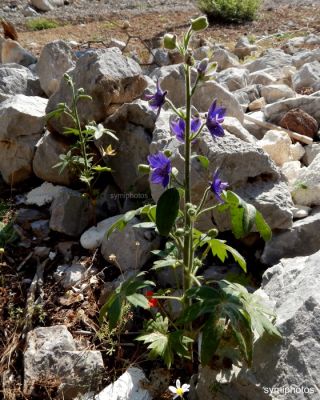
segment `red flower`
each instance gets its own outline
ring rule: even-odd
[[[153,299],[154,292],[151,290],[150,290],[145,293],[145,294],[148,300],[148,303],[150,308],[154,308],[158,306],[158,300],[154,298]]]

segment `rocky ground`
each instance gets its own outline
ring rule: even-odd
[[[155,187],[137,173],[137,164],[146,162],[148,153],[169,148],[173,151],[172,163],[179,167],[181,148],[168,129],[170,113],[163,111],[158,120],[141,97],[146,89],[153,91],[158,78],[176,107],[184,103],[179,55],[163,50],[160,39],[166,30],[180,34],[197,11],[193,2],[168,1],[132,2],[110,2],[76,1],[40,15],[60,20],[64,26],[35,33],[26,29],[26,20],[39,17],[22,17],[24,1],[5,1],[0,14],[16,24],[22,47],[9,41],[2,41],[0,72],[0,253],[0,391],[5,399],[63,399],[112,400],[122,393],[125,400],[163,400],[171,398],[166,388],[178,378],[188,382],[194,371],[191,364],[178,364],[168,373],[161,363],[150,363],[143,347],[132,340],[132,334],[140,329],[147,314],[134,314],[128,309],[118,330],[112,333],[98,322],[99,309],[107,297],[121,282],[123,273],[127,276],[138,268],[148,270],[152,264],[150,251],[164,245],[152,232],[133,228],[134,221],[126,227],[126,243],[121,232],[114,232],[108,241],[103,234],[119,215],[159,196]],[[248,260],[248,274],[244,275],[236,264],[224,265],[210,257],[204,267],[203,275],[215,280],[227,278],[242,283],[251,291],[256,290],[268,300],[278,316],[277,326],[285,338],[277,345],[261,342],[256,343],[254,365],[251,372],[233,367],[229,384],[212,370],[201,370],[188,399],[212,400],[248,398],[252,400],[314,400],[319,398],[319,322],[320,176],[320,64],[319,3],[304,1],[295,7],[267,2],[259,20],[245,25],[215,25],[193,41],[194,58],[198,61],[209,55],[219,64],[214,82],[207,82],[194,96],[194,105],[204,114],[215,97],[229,110],[223,126],[227,134],[216,144],[206,133],[197,145],[198,152],[209,157],[211,171],[222,164],[224,177],[236,192],[262,212],[273,231],[273,239],[265,245],[254,233],[234,245]],[[83,195],[84,189],[69,168],[61,174],[54,166],[73,142],[62,134],[67,121],[47,120],[45,116],[61,102],[69,100],[69,92],[61,79],[66,69],[72,72],[77,84],[94,97],[92,103],[81,108],[81,117],[99,122],[116,131],[120,144],[113,143],[117,154],[107,160],[113,171],[97,181],[98,196],[92,203]],[[195,165],[196,177],[193,182],[195,196],[207,185],[208,175]],[[293,386],[309,389],[303,392],[267,393],[260,387],[279,388]],[[228,219],[217,215],[211,216],[226,238],[230,240]],[[161,288],[170,285],[173,277],[166,273],[153,275]],[[110,144],[110,140],[95,143],[95,156]],[[213,380],[219,381],[219,391],[215,396],[208,389]]]

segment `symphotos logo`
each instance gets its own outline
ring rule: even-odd
[[[277,395],[298,394],[312,394],[316,393],[316,389],[313,387],[303,387],[305,386],[299,387],[295,386],[291,385],[292,386],[272,387],[274,388],[267,387],[263,387],[263,390],[265,394]]]

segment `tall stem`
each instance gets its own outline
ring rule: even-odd
[[[184,291],[189,290],[191,283],[191,275],[193,259],[192,243],[193,231],[192,221],[189,214],[187,205],[191,203],[191,182],[190,184],[191,170],[190,156],[191,150],[190,130],[191,122],[191,98],[190,75],[190,66],[186,65],[185,70],[185,78],[186,108],[186,117],[185,140],[185,201],[184,208],[185,228],[186,234],[184,240],[184,252],[183,256],[184,264]],[[185,306],[187,306],[189,302],[185,302]]]
[[[73,97],[73,108],[74,116],[76,120],[76,127],[79,133],[80,140],[80,144],[82,156],[84,160],[85,166],[85,172],[87,173],[89,168],[88,165],[88,161],[87,156],[85,139],[82,130],[81,124],[77,107],[77,97],[73,83],[71,83],[72,87]],[[91,196],[91,185],[88,181],[87,186],[88,184],[89,193]]]

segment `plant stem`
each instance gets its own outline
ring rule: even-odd
[[[207,198],[207,196],[210,190],[210,187],[208,187],[205,191],[200,203],[197,211],[197,214],[198,216],[201,211],[204,205]]]
[[[192,286],[192,278],[191,278],[193,262],[193,223],[188,211],[188,207],[191,203],[191,136],[191,97],[190,74],[190,66],[186,65],[185,70],[185,83],[186,105],[186,117],[185,140],[185,195],[184,212],[185,226],[184,251],[183,257],[184,265],[184,294]],[[190,305],[190,302],[187,298],[184,303],[185,308]]]
[[[216,205],[209,207],[200,211],[197,215],[197,217],[198,217],[203,214],[205,213],[213,210],[218,206],[221,204],[216,204]]]
[[[76,127],[79,133],[80,141],[80,145],[82,156],[84,160],[85,166],[85,170],[86,176],[89,169],[87,156],[85,139],[83,134],[80,120],[77,107],[77,94],[75,93],[75,89],[72,81],[71,83],[73,98],[73,110],[76,122]],[[87,182],[90,198],[91,196],[91,186],[90,182]]]

